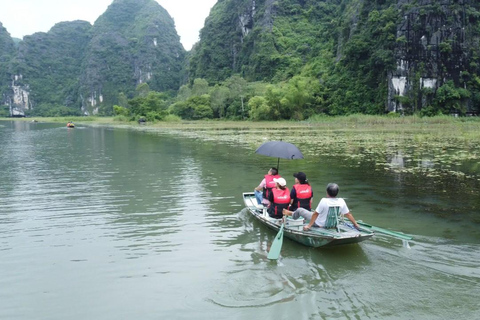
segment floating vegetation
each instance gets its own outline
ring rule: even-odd
[[[271,140],[286,140],[299,146],[305,157],[343,157],[342,164],[357,167],[360,163],[369,164],[376,170],[380,169],[397,174],[419,174],[431,177],[442,177],[447,175],[460,179],[480,180],[480,119],[472,118],[455,118],[444,116],[430,118],[408,117],[392,118],[377,116],[353,115],[346,117],[323,117],[318,122],[287,122],[186,121],[171,123],[161,122],[139,126],[135,123],[116,123],[105,118],[87,119],[89,125],[99,124],[164,134],[170,134],[204,140],[220,142],[254,150],[263,142]],[[83,121],[77,119],[78,124]]]
[[[338,123],[331,121],[323,123],[275,122],[256,123],[248,122],[191,122],[166,126],[137,127],[137,129],[173,134],[210,141],[217,141],[254,150],[263,142],[271,140],[286,140],[299,146],[305,157],[343,157],[350,166],[356,167],[363,163],[371,163],[377,170],[381,168],[396,174],[420,174],[432,178],[449,176],[461,179],[480,179],[480,121],[455,121],[445,118],[433,120],[419,118],[415,121],[405,121],[400,123],[384,121],[369,122],[367,117],[355,118],[354,126],[350,125],[347,117],[338,119]]]

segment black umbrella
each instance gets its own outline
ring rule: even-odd
[[[270,141],[262,144],[255,152],[259,154],[271,157],[278,157],[277,170],[279,166],[279,160],[280,158],[292,160],[295,159],[304,159],[303,155],[299,149],[294,145],[290,143],[282,141]]]

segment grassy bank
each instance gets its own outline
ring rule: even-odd
[[[250,121],[210,120],[212,121],[159,121],[152,123],[146,123],[147,126],[172,128],[173,127],[182,128],[186,127],[193,128],[264,128],[287,127],[335,127],[340,130],[365,129],[381,128],[384,129],[400,127],[407,128],[411,127],[414,128],[423,127],[423,129],[433,128],[444,126],[463,128],[468,127],[480,127],[480,117],[464,117],[442,116],[430,117],[408,116],[403,117],[397,116],[390,116],[368,115],[355,114],[355,115],[331,117],[329,116],[316,116],[304,121],[264,121],[260,122]],[[137,127],[138,123],[134,121],[123,121],[119,118],[111,117],[104,117],[88,116],[86,117],[43,117],[21,118],[0,118],[1,120],[32,121],[34,120],[43,122],[66,123],[71,120],[75,123],[117,125],[123,126],[128,125]]]

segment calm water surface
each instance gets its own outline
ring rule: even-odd
[[[285,239],[280,261],[269,261],[265,256],[275,234],[251,219],[243,208],[241,192],[254,190],[269,166],[277,164],[275,159],[255,155],[253,151],[231,145],[177,137],[166,134],[150,134],[118,129],[82,127],[71,129],[55,124],[0,121],[0,319],[346,319],[477,319],[480,312],[479,198],[468,196],[459,181],[433,181],[374,170],[367,164],[346,162],[340,156],[280,162],[280,170],[291,186],[293,171],[305,171],[313,185],[317,204],[327,183],[336,181],[355,217],[376,225],[406,232],[414,236],[410,249],[403,247],[401,241],[379,236],[360,244],[328,249],[310,249]]]

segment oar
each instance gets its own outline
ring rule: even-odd
[[[374,226],[368,224],[361,221],[357,221],[358,224],[365,227],[370,229],[371,230],[398,238],[404,240],[412,240],[412,237],[399,232],[392,231]]]
[[[267,258],[270,259],[275,260],[279,258],[279,257],[283,242],[284,223],[282,223],[281,227],[274,240],[272,244],[269,252]]]

